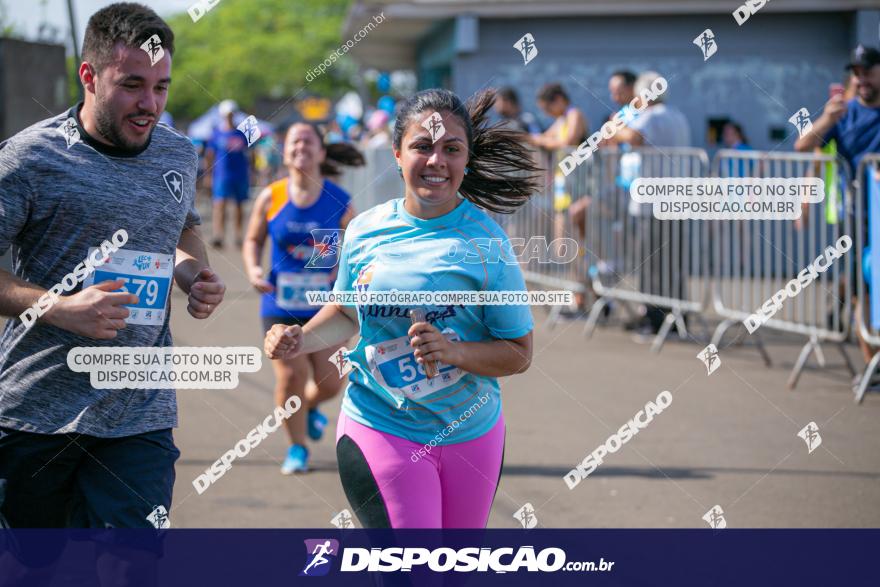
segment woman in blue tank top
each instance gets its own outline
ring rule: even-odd
[[[331,290],[336,274],[336,253],[341,243],[342,232],[355,214],[348,194],[324,177],[338,173],[336,163],[363,164],[362,156],[351,146],[342,144],[325,146],[321,131],[312,124],[296,123],[288,130],[283,147],[283,160],[290,176],[271,184],[261,192],[253,209],[243,250],[244,263],[250,283],[262,295],[261,310],[264,332],[275,324],[302,325],[320,309],[307,303],[304,292],[310,290]],[[340,391],[342,383],[334,365],[328,361],[334,350],[329,349],[273,363],[276,378],[275,393],[276,405],[281,406],[293,395],[301,398],[308,409],[299,411],[285,422],[290,445],[281,473],[306,472],[309,452],[306,444],[306,434],[313,440],[320,440],[328,419],[316,409],[319,403],[333,397]],[[271,250],[268,269],[262,266],[263,250],[268,237]]]

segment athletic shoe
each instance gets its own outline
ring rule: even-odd
[[[289,449],[285,460],[281,468],[282,475],[290,475],[294,473],[300,473],[308,471],[307,460],[308,462],[308,450],[305,446],[299,445],[291,445]]]
[[[327,417],[315,408],[313,408],[308,410],[308,435],[312,440],[317,441],[321,439],[328,421]]]

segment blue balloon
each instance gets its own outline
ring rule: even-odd
[[[377,88],[379,92],[386,93],[390,91],[391,84],[390,75],[387,73],[381,73],[377,79]]]
[[[378,100],[377,104],[378,108],[387,112],[390,114],[394,113],[396,102],[394,98],[388,95],[384,95]]]

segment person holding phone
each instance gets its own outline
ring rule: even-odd
[[[847,160],[853,170],[857,169],[859,163],[864,154],[880,152],[880,52],[874,48],[867,48],[860,45],[853,52],[847,69],[851,72],[851,82],[856,88],[856,97],[847,101],[844,96],[846,90],[839,84],[832,84],[829,91],[830,97],[823,110],[822,114],[813,121],[811,132],[806,133],[795,142],[795,150],[807,152],[824,145],[833,138],[836,142],[839,154]]]
[[[324,306],[304,327],[276,325],[266,335],[265,350],[270,359],[282,360],[326,348],[336,348],[355,333],[361,335],[357,347],[345,355],[353,368],[337,426],[337,456],[343,489],[362,525],[367,528],[470,528],[486,526],[502,467],[505,431],[498,378],[524,372],[531,363],[533,321],[528,305],[363,305],[356,307],[333,304]],[[538,175],[518,132],[488,124],[488,113],[495,99],[493,91],[479,93],[467,106],[450,91],[435,89],[419,92],[402,105],[395,124],[392,146],[405,186],[405,195],[368,210],[351,221],[343,247],[334,291],[525,291],[525,283],[505,232],[482,208],[507,213],[526,203],[538,189]],[[492,243],[500,254],[493,260],[480,243]],[[411,322],[411,310],[425,310],[424,320]],[[436,362],[436,375],[429,378],[424,365]]]

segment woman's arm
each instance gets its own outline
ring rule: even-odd
[[[419,322],[411,326],[408,334],[411,338],[411,345],[416,349],[414,354],[418,363],[422,364],[426,361],[440,361],[477,375],[492,377],[506,376],[524,372],[529,368],[532,356],[532,333],[513,339],[498,339],[476,342],[451,342],[435,327],[425,322]]]
[[[302,327],[296,325],[288,326],[276,324],[265,334],[264,349],[270,359],[290,359],[302,354],[307,354],[337,346],[347,341],[359,331],[355,307],[330,304],[325,306]]]
[[[268,226],[266,218],[271,202],[271,191],[267,188],[260,193],[255,203],[249,222],[242,252],[245,270],[251,284],[254,288],[263,293],[271,293],[274,289],[267,280],[261,265],[262,252],[267,235]]]

